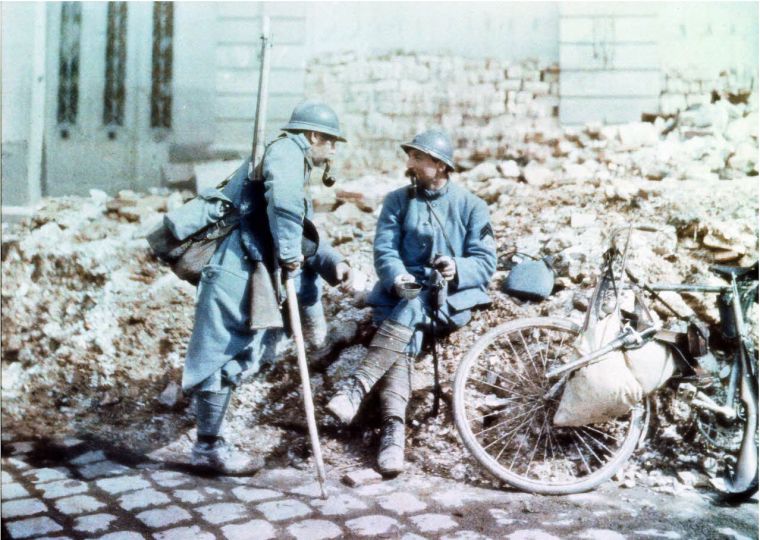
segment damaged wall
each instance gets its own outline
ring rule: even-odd
[[[346,173],[368,170],[395,170],[403,160],[403,154],[398,146],[400,141],[410,139],[415,133],[432,125],[440,125],[451,135],[456,147],[455,162],[465,165],[491,157],[504,157],[508,142],[514,134],[547,122],[553,125],[558,106],[558,72],[556,66],[540,64],[534,61],[519,63],[435,55],[401,54],[367,58],[349,53],[324,58],[307,69],[307,94],[327,100],[334,106],[344,126],[350,143],[342,147],[338,157]]]

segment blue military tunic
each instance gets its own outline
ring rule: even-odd
[[[374,244],[374,261],[379,280],[368,299],[368,303],[374,307],[373,314],[377,324],[388,318],[417,330],[406,352],[416,356],[421,350],[423,332],[430,320],[431,311],[430,292],[425,288],[417,299],[409,301],[400,299],[394,291],[395,278],[404,273],[412,274],[420,284],[427,285],[431,271],[430,264],[434,255],[439,254],[453,257],[456,264],[456,278],[448,284],[448,298],[435,319],[450,329],[463,326],[471,319],[471,308],[490,303],[486,289],[496,266],[495,242],[486,203],[465,189],[449,181],[440,190],[420,190],[415,198],[407,187],[396,190],[386,196],[377,226]],[[450,250],[443,232],[443,227],[454,252]]]
[[[247,181],[249,160],[245,161],[233,175],[223,191],[240,213],[242,222],[222,242],[202,272],[197,294],[194,327],[188,347],[182,382],[183,390],[219,390],[222,384],[221,369],[232,360],[236,360],[244,370],[257,370],[263,362],[270,361],[277,335],[275,330],[249,330],[248,325],[250,314],[250,278],[256,264],[265,262],[271,271],[271,262],[275,256],[280,260],[291,261],[300,257],[304,218],[313,217],[313,206],[305,191],[313,165],[308,155],[309,144],[304,136],[287,133],[268,146],[263,161],[261,181]],[[317,253],[306,261],[303,270],[296,279],[300,307],[306,311],[317,308],[321,293],[319,275],[334,285],[337,281],[335,266],[344,259],[322,238]]]

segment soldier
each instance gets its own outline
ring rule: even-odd
[[[495,244],[486,203],[450,180],[449,173],[454,169],[452,145],[448,136],[440,130],[429,130],[415,136],[412,142],[400,145],[407,154],[407,175],[412,178],[412,186],[395,190],[386,196],[378,222],[374,244],[374,261],[379,280],[367,301],[373,308],[374,323],[379,326],[366,356],[343,390],[337,393],[327,405],[329,411],[344,423],[351,423],[363,399],[379,381],[383,426],[378,458],[379,471],[385,476],[394,476],[403,470],[406,409],[411,390],[411,360],[420,353],[424,332],[430,329],[433,315],[437,327],[445,331],[461,327],[471,319],[470,309],[490,302],[486,290],[496,265]],[[437,269],[448,284],[448,299],[436,313],[432,314],[433,292],[429,285],[433,268]],[[415,282],[425,286],[415,299],[403,299],[404,289]]]
[[[295,275],[303,267],[295,279],[306,334],[314,347],[325,340],[326,328],[321,301],[321,277],[332,285],[347,284],[352,271],[341,255],[322,238],[315,254],[303,260],[302,243],[306,221],[313,215],[312,204],[304,189],[313,167],[326,165],[335,152],[337,141],[346,142],[341,133],[337,116],[328,105],[315,101],[305,101],[296,107],[282,134],[266,148],[260,167],[249,172],[250,159],[241,165],[224,188],[224,193],[241,216],[240,223],[222,242],[202,272],[197,297],[194,326],[188,349],[183,376],[183,391],[195,393],[196,405],[197,441],[192,450],[192,464],[226,475],[250,475],[264,465],[263,460],[230,448],[220,434],[223,421],[233,390],[240,382],[241,374],[256,373],[266,361],[274,335],[269,329],[283,325],[276,303],[264,301],[276,297],[274,274],[278,266]]]

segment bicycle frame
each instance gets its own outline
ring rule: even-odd
[[[599,314],[595,312],[608,285],[604,280],[612,280],[615,294],[615,308],[618,308],[620,291],[627,289],[643,289],[678,315],[657,293],[667,291],[682,293],[687,292],[712,293],[730,296],[730,310],[721,310],[721,326],[729,343],[727,351],[732,357],[731,372],[725,404],[719,404],[702,392],[696,391],[691,402],[693,406],[713,411],[728,420],[736,419],[735,398],[738,391],[746,416],[743,435],[735,472],[726,474],[727,492],[735,494],[744,494],[757,488],[758,455],[754,438],[758,423],[758,391],[757,373],[753,366],[754,349],[745,324],[745,314],[758,290],[758,277],[748,281],[748,285],[740,287],[735,273],[729,272],[730,282],[729,286],[673,284],[658,283],[652,284],[641,283],[626,268],[629,242],[633,226],[626,226],[614,230],[611,236],[611,249],[607,252],[602,270],[603,275],[591,298],[582,330],[587,331],[598,321]],[[659,325],[652,324],[638,331],[628,325],[624,326],[620,334],[608,343],[576,360],[548,371],[544,375],[549,379],[560,378],[543,397],[552,398],[558,394],[572,372],[600,361],[611,351],[638,347],[658,337]],[[619,278],[621,282],[616,285],[613,271],[614,257],[621,254],[615,246],[616,235],[627,228],[628,234],[625,250],[622,254],[622,266]],[[653,232],[659,229],[647,226],[641,226],[636,229]],[[622,279],[627,276],[632,284],[623,284]]]

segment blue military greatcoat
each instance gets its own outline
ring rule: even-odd
[[[450,329],[463,326],[471,319],[471,308],[491,303],[486,291],[490,279],[496,267],[495,243],[486,203],[465,189],[449,181],[440,190],[419,190],[416,194],[407,187],[395,190],[386,196],[377,226],[374,244],[374,261],[379,280],[368,299],[368,303],[374,307],[374,319],[377,324],[388,318],[417,330],[407,350],[408,354],[419,354],[422,342],[422,330],[430,322],[431,306],[429,290],[424,289],[417,299],[409,301],[400,299],[393,290],[396,277],[405,273],[412,274],[420,284],[427,285],[431,271],[430,264],[435,253],[453,257],[456,264],[456,278],[448,284],[448,298],[435,319]]]
[[[274,340],[273,330],[249,330],[251,276],[256,264],[264,263],[271,272],[273,260],[292,261],[301,255],[303,219],[313,217],[313,207],[305,189],[313,165],[308,155],[309,143],[303,135],[286,133],[269,145],[265,152],[260,178],[248,181],[249,160],[244,161],[222,191],[241,215],[240,224],[223,240],[202,272],[197,292],[195,321],[186,357],[182,385],[185,392],[197,389],[218,391],[221,387],[221,369],[232,360],[239,362],[242,370],[257,370],[262,362],[270,359],[268,349]],[[296,279],[300,307],[307,311],[319,303],[321,292],[320,276],[333,284],[338,283],[334,268],[344,258],[321,238],[317,253],[305,261],[304,269]]]

